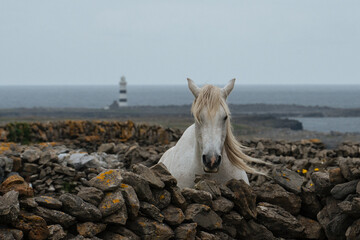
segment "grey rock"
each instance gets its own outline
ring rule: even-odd
[[[254,218],[256,218],[257,213],[256,208],[256,195],[252,190],[248,184],[242,180],[238,180],[232,179],[226,183],[226,186],[230,188],[233,193],[234,193],[235,197],[236,198],[232,199],[234,201],[235,207],[239,213],[247,219]]]
[[[195,223],[189,223],[185,224],[182,224],[175,229],[175,238],[181,240],[194,240],[196,236],[196,232],[197,224]]]
[[[0,156],[0,168],[1,168],[5,171],[3,172],[10,173],[12,171],[13,167],[13,159],[9,158],[5,156]]]
[[[359,240],[360,236],[360,219],[359,219],[355,221],[354,222],[350,227],[349,226],[345,234],[347,240]]]
[[[251,221],[241,221],[241,222],[237,228],[237,233],[240,238],[239,239],[259,240],[276,240],[277,238],[276,239],[271,231],[270,231],[264,226],[255,222],[254,220],[249,220]]]
[[[182,195],[181,190],[179,187],[175,186],[171,187],[170,186],[169,190],[171,194],[171,200],[172,204],[183,209],[186,207],[186,200],[184,196]]]
[[[220,214],[228,213],[229,212],[233,209],[234,205],[235,204],[231,201],[223,197],[216,198],[218,199],[212,201],[212,209],[216,212]]]
[[[105,230],[107,225],[102,223],[85,222],[83,223],[78,223],[77,226],[77,230],[79,234],[85,237],[91,238]]]
[[[112,214],[121,209],[121,208],[125,203],[125,201],[120,190],[117,191],[108,193],[107,193],[101,202],[98,207],[99,207],[101,214],[104,217],[108,216]]]
[[[29,175],[36,174],[38,172],[39,168],[38,164],[32,163],[24,163],[23,168],[23,172],[29,173],[27,174]]]
[[[316,193],[319,195],[325,195],[325,196],[329,194],[333,186],[332,182],[331,184],[329,178],[329,174],[324,172],[313,172],[311,176],[311,180],[313,181],[315,188]]]
[[[127,205],[123,205],[119,210],[112,214],[102,219],[103,222],[106,223],[110,223],[119,225],[125,225],[127,221],[128,217],[126,206]]]
[[[331,190],[331,193],[335,199],[343,199],[348,195],[356,192],[356,187],[359,182],[359,180],[354,180],[352,181],[340,184],[335,185]]]
[[[212,195],[212,199],[216,199],[216,198],[221,196],[221,192],[219,187],[217,183],[214,181],[206,179],[202,179],[204,180],[201,180],[194,185],[195,189],[204,191],[208,192]]]
[[[200,204],[192,204],[187,207],[187,208],[185,212],[185,219],[189,221],[192,221],[196,223],[203,228],[209,230],[221,229],[222,227],[222,220],[211,208],[206,205]]]
[[[41,153],[40,160],[39,159],[39,164],[43,165],[48,163],[49,162],[53,160],[56,160],[57,159],[57,155],[55,151],[51,149],[48,149]]]
[[[360,197],[350,197],[348,200],[348,198],[344,201],[338,204],[339,208],[341,209],[343,213],[351,215],[356,217],[360,217]]]
[[[41,155],[41,150],[37,148],[29,148],[27,149],[21,154],[21,158],[25,160],[26,161],[31,163],[36,161],[36,160],[40,159]]]
[[[262,202],[267,202],[272,204],[277,205],[283,208],[287,211],[294,215],[298,214],[300,212],[301,206],[301,198],[293,193],[287,191],[279,185],[268,182],[267,182],[259,187],[254,187],[253,190],[257,196],[257,201]]]
[[[324,239],[325,235],[323,230],[320,224],[316,221],[312,219],[307,218],[300,215],[297,218],[299,222],[303,227],[304,225],[304,230],[305,238],[308,239]]]
[[[356,187],[356,193],[360,195],[360,180]]]
[[[301,238],[304,228],[296,218],[282,208],[278,206],[268,203],[262,202],[257,205],[258,219],[259,223],[262,224],[277,236],[287,238]]]
[[[165,165],[162,163],[158,163],[150,168],[161,180],[161,181],[165,183],[166,186],[176,186],[177,182],[177,181],[171,174],[167,169]]]
[[[63,207],[64,211],[65,211],[71,215],[76,217],[83,221],[95,221],[100,220],[102,216],[100,210],[93,205],[89,203],[85,202],[79,197],[75,195],[67,193],[61,195],[59,199],[63,204]]]
[[[128,214],[132,217],[137,217],[140,207],[140,202],[138,198],[134,189],[130,186],[126,184],[121,184],[119,190],[122,191],[123,197],[124,197],[127,208]]]
[[[219,187],[221,193],[221,197],[222,196],[228,199],[233,200],[235,199],[235,194],[231,191],[232,190],[225,185],[224,184],[220,184]]]
[[[211,206],[212,202],[212,195],[208,192],[200,190],[198,190],[190,188],[183,188],[181,192],[187,201],[194,203],[199,203]]]
[[[301,176],[295,172],[287,169],[274,169],[273,173],[273,177],[276,182],[287,190],[296,194],[298,194],[301,192],[301,188],[305,181],[305,179]]]
[[[109,231],[111,231],[115,233],[117,233],[123,236],[124,237],[128,238],[130,240],[140,240],[141,238],[133,232],[130,230],[122,226],[116,225],[118,226],[111,226],[109,227]]]
[[[24,198],[26,199],[21,199],[20,202],[20,206],[23,208],[29,208],[27,209],[35,208],[39,205],[38,204],[35,200],[35,198]]]
[[[167,223],[170,225],[178,225],[182,223],[184,221],[185,217],[184,213],[183,212],[180,208],[175,207],[171,205],[162,210],[162,213],[164,217],[166,223]]]
[[[13,190],[12,190],[2,195],[4,196],[0,196],[0,223],[11,223],[15,221],[18,217],[20,211],[20,207],[18,199],[19,193]]]
[[[151,170],[147,167],[141,164],[136,164],[132,166],[134,172],[142,177],[149,182],[150,186],[156,188],[164,188],[165,186],[164,182],[162,182],[158,176]]]
[[[116,189],[119,187],[123,180],[121,171],[117,169],[111,169],[102,172],[98,175],[90,180],[89,182],[90,186],[97,188],[103,191],[111,191]]]
[[[128,223],[128,226],[132,231],[137,233],[142,236],[142,239],[150,240],[151,239],[170,239],[174,237],[174,233],[170,227],[165,224],[152,221],[152,220],[142,217],[138,217]]]
[[[65,231],[64,230],[61,225],[57,224],[55,225],[49,225],[48,227],[50,235],[49,235],[48,239],[51,240],[60,240],[65,239],[66,235],[67,235]]]
[[[343,176],[341,172],[341,170],[338,166],[337,168],[331,169],[329,171],[329,179],[330,183],[335,184],[337,184],[345,182],[345,178]]]
[[[94,206],[98,206],[100,203],[104,195],[104,193],[100,190],[94,187],[84,187],[76,194],[85,201],[94,205]]]
[[[99,152],[112,153],[114,149],[115,145],[114,143],[104,143],[100,145],[97,151]]]
[[[317,214],[322,208],[322,206],[317,195],[314,190],[304,187],[302,187],[302,192],[300,196],[301,198],[302,203],[301,204],[301,213],[305,216],[309,217],[313,219],[316,219]]]
[[[144,178],[137,174],[130,172],[124,172],[122,173],[123,179],[123,183],[127,184],[133,187],[136,193],[138,198],[141,200],[147,201],[149,202],[153,201],[153,197],[149,184]]]
[[[140,205],[140,211],[143,215],[148,216],[159,222],[163,222],[164,218],[164,216],[161,212],[159,208],[158,209],[155,205],[145,202],[141,202]]]
[[[213,234],[208,233],[203,231],[200,231],[198,235],[199,238],[203,240],[221,240],[220,238]]]
[[[35,212],[35,214],[41,217],[46,220],[47,223],[55,224],[59,224],[66,228],[67,228],[76,223],[76,221],[75,217],[72,216],[61,211],[48,209],[46,208],[41,207],[37,207],[34,212]]]
[[[339,160],[339,164],[341,171],[342,175],[348,180],[350,181],[352,180],[359,179],[360,177],[360,158],[340,158]]]
[[[41,206],[48,208],[55,209],[61,209],[62,205],[62,202],[55,198],[48,196],[37,196],[39,197],[35,197],[35,201]]]

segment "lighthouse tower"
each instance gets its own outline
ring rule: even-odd
[[[121,80],[119,83],[120,87],[119,94],[119,98],[118,103],[119,107],[122,107],[127,106],[127,92],[126,87],[127,83],[125,77],[123,76],[122,75]]]

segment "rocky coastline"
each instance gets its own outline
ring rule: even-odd
[[[0,239],[200,239],[360,239],[360,143],[344,143],[333,149],[327,149],[318,138],[292,142],[260,139],[241,142],[250,148],[248,154],[266,161],[270,165],[256,165],[260,170],[268,172],[268,177],[249,174],[250,186],[242,181],[233,180],[221,185],[207,179],[206,175],[198,177],[193,188],[178,189],[176,181],[162,164],[156,164],[164,152],[176,143],[181,134],[178,130],[162,128],[158,126],[138,125],[131,122],[68,121],[49,123],[33,123],[26,125],[12,124],[0,128]]]

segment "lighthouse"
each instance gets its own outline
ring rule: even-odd
[[[119,83],[120,87],[119,94],[118,106],[121,107],[127,106],[127,91],[126,87],[127,83],[125,77],[126,76],[122,76],[120,81]]]

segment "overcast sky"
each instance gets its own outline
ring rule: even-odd
[[[125,75],[129,83],[134,85],[147,84],[185,84],[188,76],[200,84],[207,83],[223,84],[235,76],[238,80],[238,84],[360,84],[360,1],[318,0],[305,0],[291,1],[287,0],[239,1],[195,1],[191,0],[167,1],[132,1],[66,0],[56,1],[24,1],[0,0],[0,85],[107,84],[117,84],[121,75]]]

